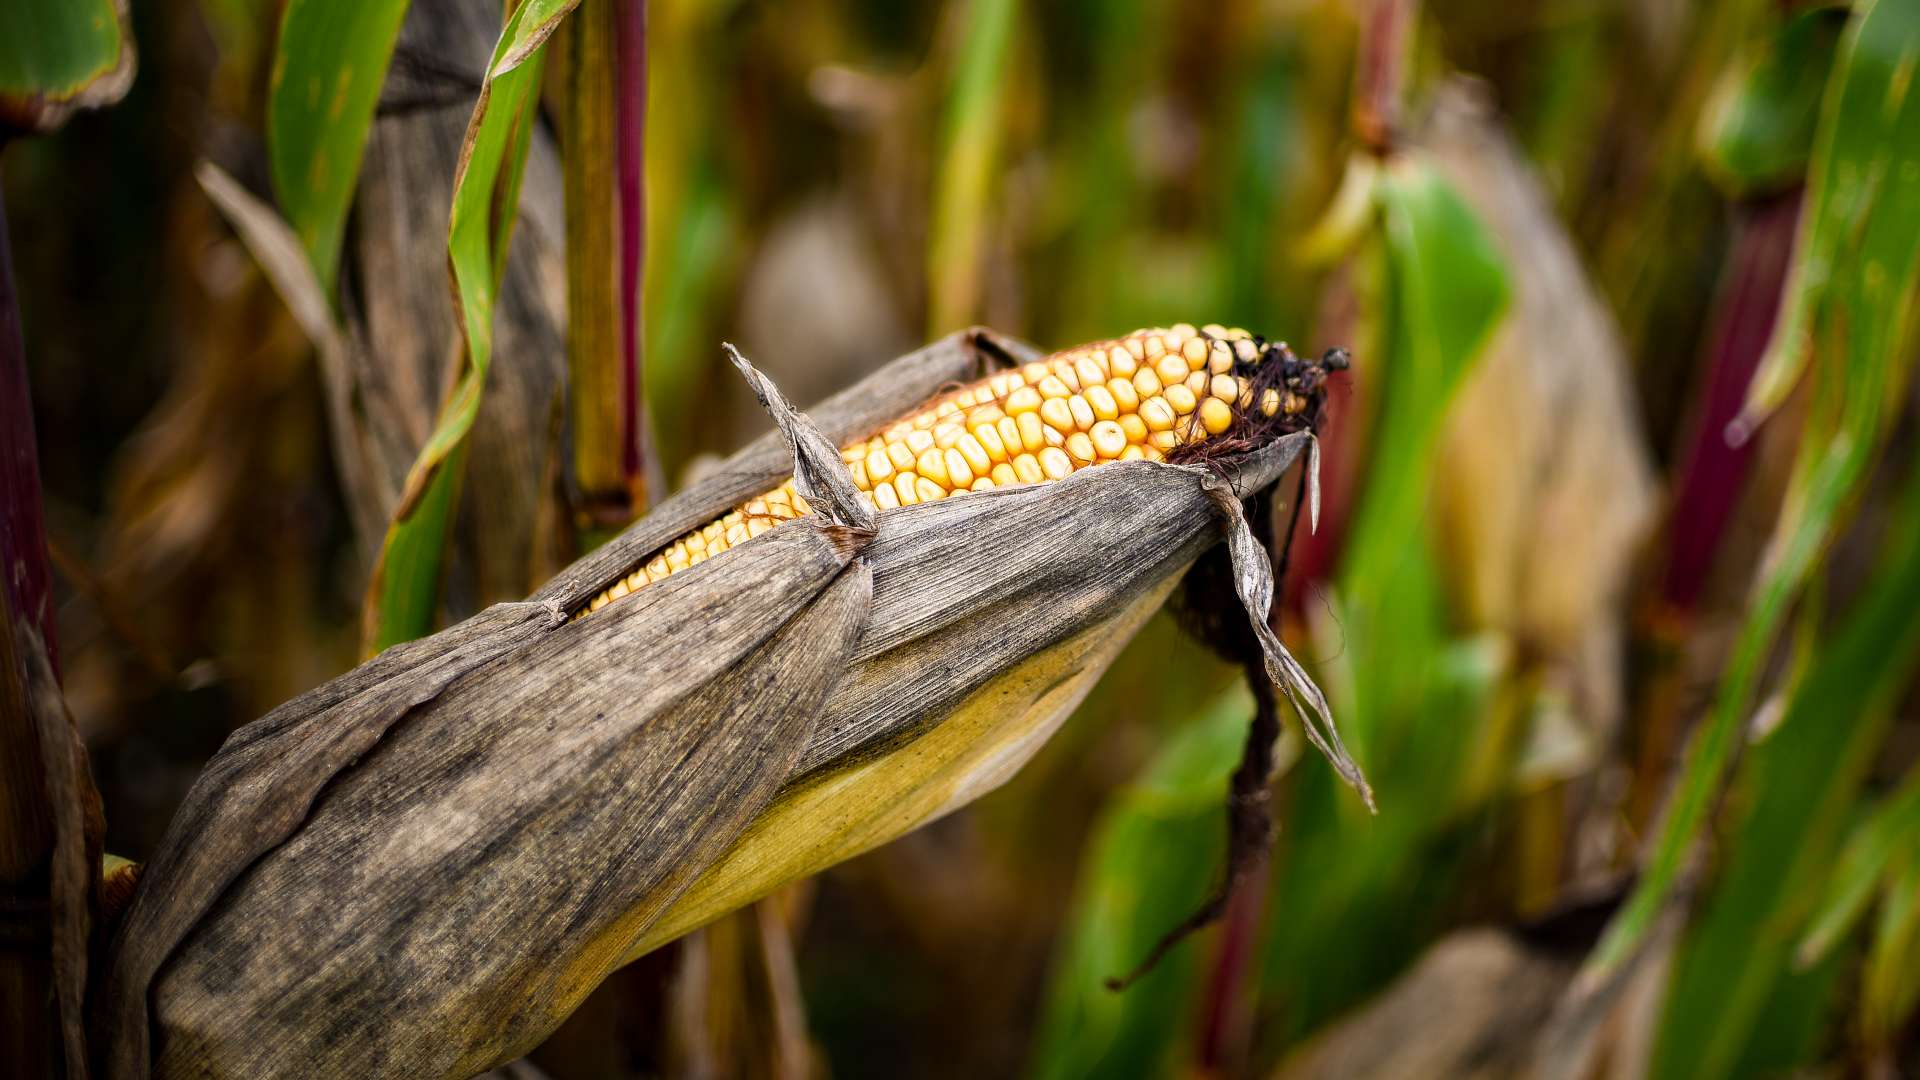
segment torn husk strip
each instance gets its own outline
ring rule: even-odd
[[[1023,347],[971,332],[904,358],[815,412],[822,435],[746,363],[740,365],[782,428],[561,575],[527,604],[500,605],[434,637],[395,648],[235,734],[202,776],[146,872],[115,946],[98,1016],[113,1075],[188,1074],[468,1075],[537,1044],[619,963],[774,888],[892,838],[993,788],[1042,744],[1195,558],[1220,537],[1214,488],[1245,496],[1275,481],[1310,440],[1304,433],[1204,467],[1117,462],[1034,487],[998,490],[883,512],[864,525],[833,442],[870,429],[988,364],[1032,355]],[[585,619],[563,618],[660,545],[791,472],[806,478],[821,511],[726,552]],[[1296,666],[1268,653],[1289,691],[1319,700]],[[1258,550],[1242,576],[1272,588]]]

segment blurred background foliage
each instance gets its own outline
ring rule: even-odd
[[[1356,356],[1331,393],[1320,530],[1293,537],[1281,622],[1324,686],[1382,804],[1371,818],[1316,757],[1284,743],[1277,849],[1207,930],[1124,995],[1104,988],[1207,895],[1221,871],[1224,792],[1253,706],[1234,673],[1162,615],[1129,648],[1077,716],[1011,784],[974,806],[619,972],[532,1060],[556,1078],[643,1075],[1730,1075],[1920,1070],[1920,708],[1920,505],[1910,380],[1920,209],[1920,14],[1911,3],[1405,0],[649,1],[641,53],[609,46],[638,0],[588,0],[548,47],[511,70],[496,63],[566,5],[526,0],[503,39],[497,0],[152,0],[131,10],[140,72],[124,102],[0,157],[38,431],[66,692],[92,751],[113,853],[143,857],[200,766],[231,730],[353,663],[364,641],[394,641],[528,590],[615,524],[767,426],[716,347],[733,339],[799,401],[816,400],[918,342],[979,321],[1054,348],[1153,324],[1221,322]],[[642,427],[564,386],[620,387],[624,372],[645,390]],[[634,118],[593,120],[645,79],[644,173]],[[217,209],[201,161],[240,181]],[[643,289],[630,351],[620,316]],[[22,64],[0,45],[0,90]],[[477,149],[454,177],[470,116]]]

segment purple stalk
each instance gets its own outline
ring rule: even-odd
[[[0,577],[4,578],[6,612],[20,614],[31,620],[40,634],[57,677],[59,672],[49,566],[35,434],[23,340],[4,207],[0,205]]]
[[[1689,613],[1695,608],[1707,582],[1728,523],[1740,499],[1752,462],[1754,446],[1750,439],[1733,440],[1728,427],[1740,416],[1750,384],[1773,331],[1791,258],[1801,199],[1797,190],[1755,207],[1742,217],[1729,259],[1730,276],[1719,304],[1711,341],[1707,381],[1699,399],[1699,410],[1674,487],[1670,548],[1662,595],[1670,612]]]
[[[1198,1065],[1209,1075],[1232,1076],[1243,1071],[1253,1025],[1254,1011],[1248,985],[1257,939],[1264,916],[1270,861],[1264,854],[1233,886],[1223,918],[1217,950],[1205,990],[1199,1034]]]
[[[621,303],[622,395],[622,464],[635,515],[645,511],[649,496],[648,472],[653,463],[643,407],[641,316],[644,296],[645,208],[644,146],[647,99],[646,0],[616,0],[616,85],[617,193],[620,236],[618,262]]]

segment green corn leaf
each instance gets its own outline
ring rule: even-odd
[[[525,0],[516,11],[507,37],[503,38],[501,46],[497,48],[490,66],[490,79],[498,79],[516,69],[536,54],[565,18],[581,0]]]
[[[1432,447],[1449,404],[1507,305],[1508,289],[1503,261],[1487,230],[1448,182],[1420,157],[1408,155],[1389,165],[1374,184],[1381,218],[1388,321],[1380,384],[1385,390],[1362,503],[1357,510],[1340,577],[1340,599],[1347,613],[1360,622],[1349,626],[1350,635],[1364,650],[1374,627],[1394,634],[1411,623],[1394,610],[1396,585],[1419,550],[1407,538],[1423,535]],[[1362,707],[1348,728],[1364,763],[1364,745],[1372,736],[1374,708]],[[1382,649],[1380,659],[1431,655],[1426,649],[1406,653]],[[1358,659],[1355,668],[1372,680],[1377,668]]]
[[[1920,99],[1908,92],[1914,63],[1920,56],[1920,7],[1908,3],[1868,2],[1842,39],[1841,54],[1824,104],[1798,246],[1781,321],[1750,395],[1749,414],[1764,413],[1785,397],[1816,348],[1822,357],[1799,459],[1767,564],[1708,721],[1695,736],[1636,889],[1589,960],[1589,979],[1608,977],[1643,942],[1703,829],[1745,722],[1762,665],[1787,612],[1881,444],[1887,410],[1902,402],[1920,251],[1910,240],[1920,229],[1920,186],[1909,178],[1920,169]]]
[[[931,326],[936,335],[963,327],[977,318],[987,209],[1004,121],[1002,105],[1016,12],[1012,0],[972,0],[968,6],[941,138],[928,246]]]
[[[432,630],[446,543],[458,494],[466,439],[477,415],[490,364],[495,303],[517,208],[519,187],[532,125],[536,120],[542,64],[537,53],[532,59],[488,80],[476,104],[456,178],[449,237],[449,259],[467,348],[465,362],[411,471],[369,588],[365,636],[371,653]],[[527,3],[511,16],[495,53],[495,67],[533,5]]]
[[[1885,879],[1898,854],[1920,848],[1920,769],[1915,769],[1899,791],[1885,800],[1856,828],[1843,849],[1823,897],[1797,950],[1796,963],[1808,967],[1825,959],[1850,932],[1868,908],[1875,891]]]
[[[57,128],[74,109],[105,106],[119,100],[131,84],[134,72],[134,51],[124,3],[111,0],[9,0],[0,6],[0,131],[12,126],[27,131],[47,131]]]
[[[1106,988],[1106,979],[1131,969],[1164,933],[1204,901],[1218,873],[1224,847],[1222,817],[1229,776],[1239,758],[1253,706],[1244,688],[1235,687],[1191,724],[1177,730],[1134,782],[1117,792],[1102,811],[1084,859],[1040,1027],[1033,1076],[1068,1078],[1170,1073],[1190,1025],[1201,951],[1192,947],[1174,950],[1156,969],[1120,994]]]
[[[1866,0],[1842,37],[1841,55],[1825,94],[1796,257],[1778,325],[1749,394],[1750,419],[1767,415],[1785,399],[1815,354],[1831,347],[1830,334],[1841,333],[1862,359],[1848,365],[1864,380],[1891,362],[1883,354],[1902,338],[1911,319],[1916,267],[1920,267],[1920,249],[1910,242],[1920,225],[1920,185],[1913,176],[1920,167],[1920,96],[1912,92],[1913,67],[1920,62],[1920,6],[1898,0]],[[1842,308],[1862,306],[1869,321],[1834,331],[1831,325]],[[1878,403],[1888,409],[1898,398]]]
[[[1809,883],[1821,881],[1835,865],[1834,850],[1890,721],[1892,705],[1920,662],[1920,625],[1910,615],[1920,603],[1920,476],[1910,481],[1898,523],[1888,532],[1873,588],[1846,616],[1797,687],[1781,724],[1751,752],[1737,787],[1739,812],[1728,833],[1729,860],[1678,955],[1652,1067],[1654,1077],[1722,1076],[1744,1073],[1743,1057],[1762,1034],[1759,1024],[1770,996],[1801,988],[1816,992],[1832,986],[1831,972],[1791,972],[1792,951],[1808,915]],[[1850,848],[1834,876],[1835,889],[1849,876],[1848,862],[1859,857]],[[1799,1011],[1818,1017],[1817,1007]]]
[[[1723,73],[1705,107],[1697,134],[1698,153],[1707,172],[1729,196],[1739,198],[1781,190],[1802,180],[1814,140],[1822,99],[1845,22],[1844,11],[1821,7],[1786,16],[1771,31],[1758,39]]]
[[[267,115],[268,158],[275,194],[283,214],[306,249],[317,278],[332,296],[346,215],[352,199],[373,114],[408,3],[404,0],[290,0],[284,11],[271,79]]]

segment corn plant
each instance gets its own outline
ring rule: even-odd
[[[726,1074],[1342,1075],[1349,1073],[1719,1076],[1910,1068],[1920,979],[1915,591],[1913,5],[1890,0],[1532,5],[1374,0],[757,5],[728,0],[212,0],[170,6],[19,0],[0,9],[0,121],[11,141],[0,262],[1,929],[0,1071],[13,1075]],[[106,858],[81,734],[107,800]]]

